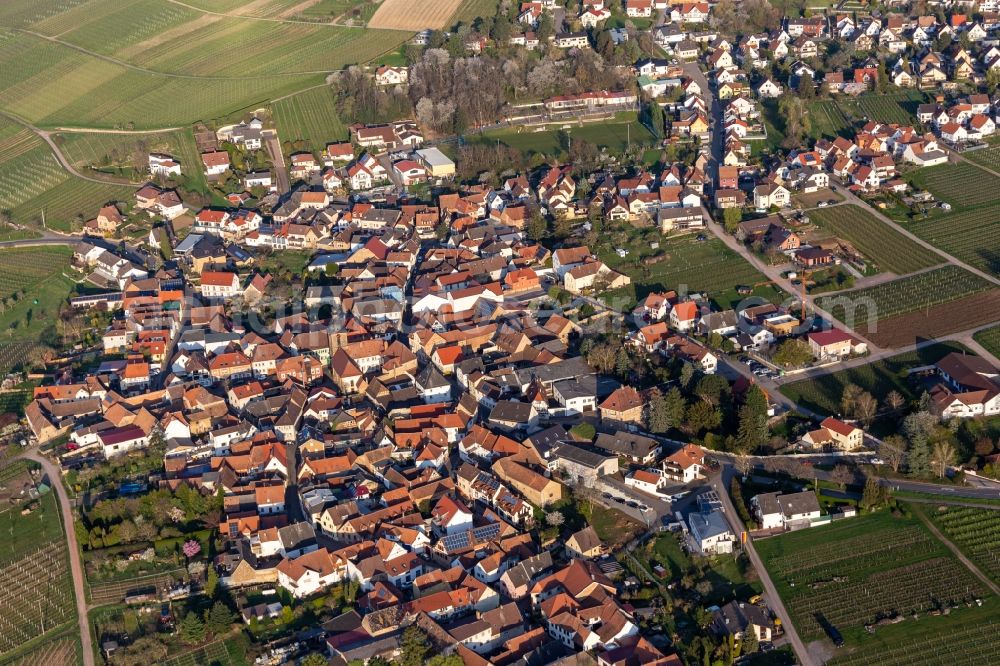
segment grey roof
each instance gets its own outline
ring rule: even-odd
[[[315,543],[316,537],[315,531],[311,523],[307,522],[297,522],[278,529],[278,536],[285,550],[296,550]]]
[[[597,436],[594,446],[608,452],[639,458],[644,458],[659,446],[658,442],[651,438],[623,431],[618,431],[613,434],[602,433]]]
[[[531,405],[527,403],[515,401],[498,401],[496,405],[491,412],[489,417],[491,421],[498,421],[518,423],[528,423],[531,417]]]
[[[752,604],[736,601],[732,601],[714,612],[712,630],[718,635],[725,635],[741,633],[753,625],[764,627],[772,627],[772,621],[765,609]]]
[[[562,398],[566,400],[583,397],[596,397],[597,393],[597,378],[593,375],[588,375],[583,377],[561,380],[553,384],[553,391],[557,392]]]
[[[577,356],[558,362],[517,370],[516,375],[521,385],[528,385],[534,377],[543,383],[553,383],[560,380],[577,378],[594,373],[582,357]]]
[[[547,458],[550,451],[563,442],[569,439],[567,432],[563,426],[555,425],[534,434],[525,441],[534,447],[540,456]]]
[[[689,526],[691,531],[695,536],[698,541],[725,534],[731,534],[730,528],[721,511],[717,510],[704,513],[692,513],[689,517]]]
[[[820,511],[818,500],[815,493],[811,491],[801,491],[803,492],[780,495],[777,499],[778,503],[786,517],[790,517],[794,515],[811,513]]]
[[[558,446],[554,451],[554,455],[559,458],[590,468],[596,468],[605,461],[615,456],[609,456],[569,444],[564,443]]]
[[[432,364],[428,363],[420,372],[415,379],[416,384],[421,390],[426,390],[448,386],[450,387],[450,383],[444,375]]]

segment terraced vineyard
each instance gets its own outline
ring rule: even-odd
[[[967,163],[959,163],[923,168],[908,173],[905,177],[914,187],[928,190],[936,197],[947,202],[956,207],[972,207],[994,202],[996,198],[996,192],[1000,190],[1000,178]]]
[[[921,238],[975,268],[1000,276],[1000,205],[992,204],[911,223],[906,227]]]
[[[916,243],[879,220],[864,209],[855,205],[846,205],[825,209],[816,209],[809,212],[810,219],[848,242],[880,268],[902,275],[942,263],[944,259],[939,255]]]
[[[983,509],[950,506],[944,511],[933,512],[927,511],[932,520],[938,525],[947,538],[953,542],[986,575],[995,581],[1000,582],[1000,512]]]
[[[282,141],[303,141],[312,151],[321,151],[327,143],[348,140],[348,130],[338,117],[332,90],[327,85],[277,101],[270,106]]]
[[[863,635],[863,626],[886,616],[904,616],[968,602],[988,594],[984,584],[953,558],[948,550],[915,520],[877,514],[758,541],[756,546],[772,575],[799,632],[806,641],[822,638],[825,632],[821,623],[822,618],[850,637]]]

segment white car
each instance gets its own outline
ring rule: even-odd
[[[818,207],[820,208],[824,208],[828,206],[829,204],[825,201],[821,201],[818,203]]]

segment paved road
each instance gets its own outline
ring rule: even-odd
[[[265,145],[274,165],[275,175],[279,192],[279,195],[285,195],[290,189],[290,178],[286,167],[280,142],[277,132],[273,130],[265,130],[262,134],[265,140]]]
[[[760,578],[764,589],[764,597],[768,605],[782,621],[785,634],[792,647],[801,666],[814,666],[814,662],[806,646],[798,635],[791,618],[767,571],[755,549],[752,539],[747,539],[744,549]],[[726,466],[721,473],[712,479],[711,484],[723,503],[725,515],[735,533],[739,535],[746,530],[728,494],[727,484],[724,480],[736,476],[732,467]]]
[[[952,496],[958,498],[987,499],[1000,499],[1000,490],[990,488],[946,485],[895,479],[880,479],[881,485],[897,490]]]
[[[62,481],[62,474],[56,466],[35,449],[31,449],[22,456],[40,464],[50,481],[51,486],[58,497],[67,541],[76,603],[84,666],[94,666],[95,662],[87,609],[83,570],[74,525],[73,511],[66,491]]]

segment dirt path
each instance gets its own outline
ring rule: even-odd
[[[112,177],[104,178],[98,178],[86,175],[78,171],[74,167],[64,155],[59,147],[51,137],[51,133],[36,127],[17,117],[4,112],[0,112],[1,115],[21,125],[35,133],[38,136],[47,144],[61,166],[72,175],[78,178],[96,183],[107,184],[132,185],[136,184],[126,179],[120,179]]]
[[[73,513],[66,490],[63,484],[61,472],[54,464],[35,450],[33,449],[24,454],[24,457],[40,464],[48,477],[58,499],[67,541],[76,603],[84,666],[95,666],[94,653],[87,610],[83,571],[74,525]]]
[[[939,540],[954,554],[959,561],[997,595],[1000,596],[1000,587],[991,580],[948,539],[939,530],[933,523],[923,512],[922,508],[917,507],[913,507],[914,511],[925,525],[932,533]]]

